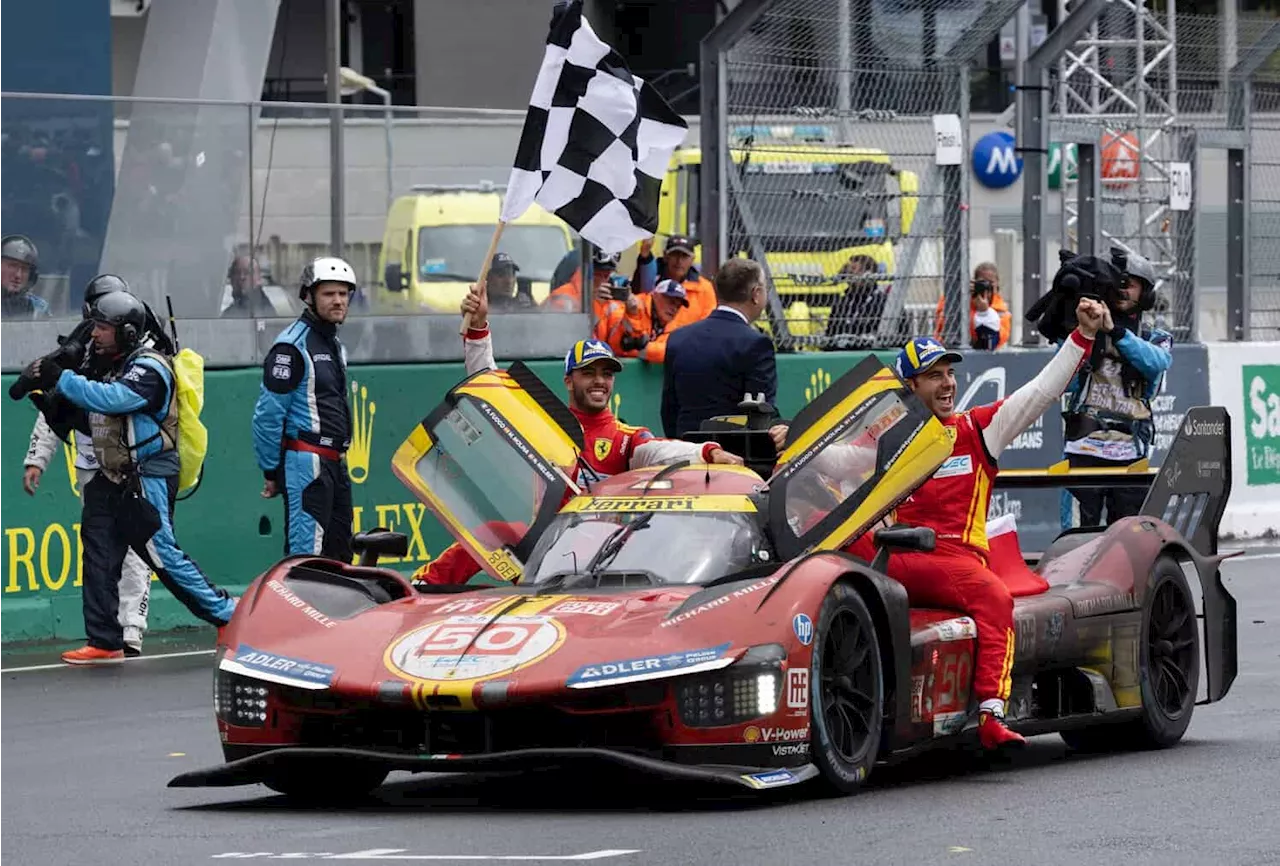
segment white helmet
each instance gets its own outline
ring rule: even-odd
[[[303,301],[307,301],[307,292],[319,283],[327,281],[340,282],[349,285],[352,293],[358,291],[358,285],[353,269],[345,260],[335,257],[320,257],[312,260],[303,270],[300,282],[299,296]]]

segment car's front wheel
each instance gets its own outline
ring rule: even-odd
[[[827,787],[844,794],[854,793],[868,777],[878,754],[883,718],[884,685],[880,648],[874,621],[865,602],[850,585],[838,581],[829,591],[820,610],[814,640],[810,676],[811,734],[811,757]]]
[[[1174,745],[1181,739],[1190,723],[1198,685],[1200,654],[1199,632],[1194,603],[1181,567],[1172,557],[1163,556],[1153,565],[1144,599],[1139,654],[1139,679],[1143,712],[1139,718],[1119,725],[1107,725],[1061,734],[1071,748],[1084,751],[1163,748]]]

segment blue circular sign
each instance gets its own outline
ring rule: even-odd
[[[1002,188],[1010,186],[1020,177],[1023,169],[1023,160],[1015,151],[1015,138],[1011,133],[1004,131],[993,131],[981,137],[974,146],[972,152],[972,166],[975,177],[983,185],[989,188]]]

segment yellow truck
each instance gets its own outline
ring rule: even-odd
[[[752,213],[754,237],[766,253],[775,286],[791,320],[793,333],[818,333],[831,304],[844,293],[845,285],[836,279],[852,255],[865,254],[875,261],[887,282],[895,274],[895,245],[910,233],[918,203],[919,176],[913,171],[896,168],[883,150],[808,143],[768,143],[746,148],[731,148],[732,170],[738,171],[745,200]],[[697,237],[703,222],[699,188],[702,159],[699,148],[680,148],[674,154],[661,191],[657,248],[674,232]],[[734,215],[729,213],[731,242]]]
[[[478,275],[500,214],[504,187],[485,183],[473,185],[414,185],[411,194],[396,198],[389,210],[378,262],[382,283],[373,290],[374,307],[378,312],[414,312],[457,313],[463,297]],[[558,262],[573,246],[574,236],[567,224],[535,203],[523,215],[506,226],[496,251],[510,254],[520,267],[519,278],[531,282],[533,300],[540,304],[554,287],[548,284]]]

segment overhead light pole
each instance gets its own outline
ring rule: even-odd
[[[394,197],[393,174],[393,143],[392,138],[393,122],[391,94],[386,90],[376,85],[372,79],[348,67],[341,67],[340,72],[342,95],[347,96],[366,91],[382,99],[384,106],[384,128],[386,159],[386,206],[389,213]]]

